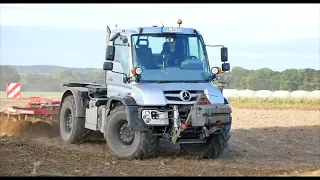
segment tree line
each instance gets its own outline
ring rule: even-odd
[[[263,68],[256,70],[248,70],[241,67],[235,67],[228,73],[223,74],[221,79],[226,82],[225,88],[230,89],[236,89],[240,90],[247,89],[258,91],[256,90],[269,90],[273,91],[278,90],[284,90],[288,91],[303,90],[307,91],[320,90],[320,70],[310,69],[312,68],[302,69],[288,69],[282,72],[274,71],[268,68]]]
[[[241,89],[260,90],[288,90],[286,91],[302,90],[311,91],[316,90],[320,90],[320,70],[309,69],[288,69],[282,72],[274,71],[268,68],[264,68],[256,70],[248,70],[241,67],[233,67],[232,71],[221,75],[221,80],[226,82],[225,88],[230,89],[236,89],[243,90]],[[15,66],[0,66],[0,75],[1,79],[0,86],[0,91],[5,91],[7,82],[21,82],[23,91],[54,92],[63,91],[63,84],[69,82],[85,82],[104,83],[105,74],[103,70],[94,70],[84,71],[65,69],[52,72],[47,74],[29,73],[19,73]]]

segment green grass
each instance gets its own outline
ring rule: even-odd
[[[44,97],[49,98],[61,98],[63,92],[22,92],[21,97],[23,98],[27,98],[33,96],[39,96],[41,93]],[[2,98],[6,98],[6,92],[1,91],[0,93],[0,97]]]
[[[295,104],[305,104],[320,105],[320,100],[316,100],[298,99],[282,99],[264,98],[229,98],[228,100],[230,104],[233,103],[250,104],[284,104],[288,105]]]

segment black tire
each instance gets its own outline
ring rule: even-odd
[[[105,138],[109,149],[114,155],[120,159],[141,159],[150,157],[154,151],[159,141],[158,137],[154,136],[149,132],[145,132],[135,131],[128,127],[126,127],[129,132],[132,136],[131,135],[132,140],[126,144],[121,141],[120,132],[120,128],[125,126],[128,122],[125,108],[123,105],[119,105],[112,110],[108,119],[107,125],[105,129]]]
[[[191,144],[182,144],[180,145],[181,151],[187,154],[196,156],[200,156],[206,159],[214,159],[221,155],[221,154],[228,145],[229,137],[230,139],[230,134],[231,124],[228,124],[223,127],[218,134],[214,134],[210,135],[207,141],[207,143]]]
[[[60,134],[62,139],[66,142],[70,144],[79,143],[82,141],[82,132],[84,131],[85,127],[85,119],[83,118],[75,118],[76,109],[75,102],[73,95],[68,95],[63,101],[60,112]]]

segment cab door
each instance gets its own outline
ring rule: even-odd
[[[130,76],[129,62],[130,56],[130,48],[128,39],[127,35],[123,34],[120,34],[114,39],[113,44],[115,48],[115,52],[113,64],[113,70],[111,71],[107,71],[107,77],[106,82],[108,86],[108,96],[118,96],[124,93],[127,88],[128,88],[128,83],[124,82],[125,78]],[[126,74],[127,76],[123,75]],[[123,73],[125,74],[120,74]]]

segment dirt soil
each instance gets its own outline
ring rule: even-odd
[[[35,175],[60,176],[92,176],[200,176],[320,176],[320,112],[318,107],[310,106],[286,106],[276,107],[264,106],[254,107],[249,105],[233,104],[233,122],[229,146],[219,158],[212,160],[206,160],[179,154],[179,147],[163,139],[159,145],[157,155],[153,158],[145,160],[119,160],[108,151],[104,141],[93,140],[79,145],[67,145],[61,140],[57,123],[18,120],[14,118],[7,120],[5,116],[0,118],[0,176],[31,176]]]

